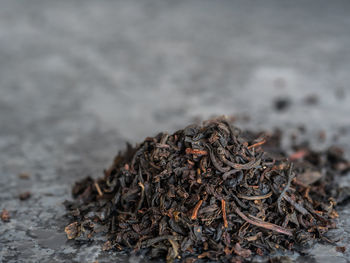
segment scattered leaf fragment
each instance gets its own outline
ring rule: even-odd
[[[19,173],[18,176],[20,179],[29,179],[30,177],[31,176],[27,173]]]
[[[22,201],[29,199],[31,197],[31,193],[28,191],[26,192],[24,192],[19,195],[19,199]]]
[[[79,224],[78,222],[74,222],[65,227],[65,231],[67,235],[68,240],[69,239],[73,239],[79,236],[80,234],[80,229]]]
[[[344,246],[337,246],[336,249],[336,251],[341,253],[345,253],[346,249],[346,247]]]
[[[322,176],[322,174],[320,172],[316,171],[308,171],[297,175],[297,180],[301,182],[302,183],[307,186],[312,184],[318,181]]]
[[[10,220],[10,215],[8,211],[9,210],[3,209],[0,216],[2,221],[5,222],[9,222]]]
[[[111,241],[107,240],[109,241],[107,241],[102,245],[102,249],[103,251],[107,251],[113,248]]]

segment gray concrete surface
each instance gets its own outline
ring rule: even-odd
[[[240,122],[241,127],[270,130],[278,126],[292,133],[299,124],[307,124],[306,138],[312,139],[322,130],[327,131],[327,143],[320,145],[315,143],[315,147],[321,148],[333,143],[344,146],[349,157],[350,150],[350,15],[350,2],[346,0],[322,1],[248,1],[196,1],[150,0],[134,1],[80,0],[70,1],[24,0],[0,0],[0,209],[9,209],[12,218],[9,223],[0,222],[0,262],[131,262],[139,262],[140,258],[102,252],[98,243],[78,245],[71,241],[67,242],[63,230],[65,223],[63,201],[70,198],[70,190],[74,181],[87,175],[100,176],[126,141],[137,142],[162,130],[173,131],[190,123],[195,119],[224,114],[250,117],[250,122]],[[289,255],[291,259],[301,262],[350,262],[350,247],[345,254],[336,252],[334,246],[319,243],[305,255]],[[330,234],[340,238],[339,245],[350,244],[350,206],[340,210],[339,228]],[[291,98],[291,107],[285,112],[273,111],[273,101],[281,95]],[[311,94],[317,94],[320,102],[315,106],[305,105],[302,99]],[[32,198],[21,202],[17,196],[24,191],[32,191]],[[19,179],[17,175],[23,172],[30,174],[29,180]],[[344,184],[349,184],[349,176],[342,178]]]

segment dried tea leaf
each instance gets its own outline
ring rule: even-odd
[[[119,153],[110,167],[104,171],[104,176],[98,179],[87,178],[75,184],[72,193],[76,201],[65,203],[72,223],[65,228],[68,239],[77,238],[91,240],[96,235],[106,237],[102,250],[114,248],[121,250],[134,250],[145,249],[148,257],[166,259],[169,263],[183,257],[190,261],[204,258],[226,262],[250,261],[254,255],[265,255],[279,249],[299,249],[303,245],[314,239],[327,240],[322,236],[328,229],[336,227],[334,219],[339,215],[333,210],[341,196],[336,195],[339,188],[333,179],[341,173],[336,164],[347,163],[340,149],[333,149],[322,152],[316,152],[305,146],[293,146],[294,154],[288,157],[287,151],[281,148],[281,131],[266,136],[261,133],[246,132],[246,137],[241,136],[239,129],[230,125],[224,118],[208,120],[201,125],[191,125],[172,134],[160,133],[154,137],[148,137],[134,148],[129,145],[124,153]]]
[[[9,210],[3,209],[0,215],[1,220],[4,222],[9,222],[10,220],[10,215],[8,211]]]
[[[68,240],[69,239],[73,239],[79,236],[80,234],[80,224],[78,222],[74,222],[65,227],[65,231],[67,235]]]
[[[322,178],[322,174],[320,172],[316,171],[308,171],[297,175],[297,180],[304,184],[305,185],[310,185],[316,182]]]
[[[247,258],[251,256],[252,253],[251,250],[242,248],[240,244],[238,243],[237,242],[233,248],[233,251],[238,255],[244,257],[242,258]]]
[[[30,174],[26,173],[19,173],[18,176],[20,179],[29,179],[30,178]]]
[[[336,249],[336,251],[341,253],[345,253],[346,249],[346,247],[344,246],[337,246]]]
[[[29,199],[31,197],[31,193],[28,191],[23,193],[22,192],[19,196],[19,199],[22,201]]]
[[[107,251],[113,248],[113,246],[111,242],[112,241],[107,240],[109,241],[107,241],[103,244],[102,249],[103,251]]]

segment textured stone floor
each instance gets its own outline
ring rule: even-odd
[[[250,121],[240,121],[240,127],[271,130],[276,126],[293,133],[301,123],[308,127],[303,137],[313,140],[315,148],[323,148],[330,144],[343,145],[350,158],[350,1],[321,1],[225,1],[197,0],[183,1],[163,0],[122,1],[92,0],[56,1],[38,0],[27,1],[0,0],[0,209],[7,208],[12,218],[9,223],[0,222],[0,262],[125,262],[140,262],[140,258],[101,252],[99,242],[80,246],[71,241],[67,242],[63,230],[65,223],[63,201],[70,198],[70,190],[74,181],[87,175],[97,177],[112,161],[113,155],[123,148],[126,141],[137,142],[162,130],[173,131],[201,118],[224,114],[250,117]],[[318,244],[305,255],[287,255],[291,259],[301,262],[350,262],[350,248],[343,254],[335,251],[334,245]],[[340,239],[339,245],[350,244],[350,205],[340,210],[339,228],[330,234]],[[291,106],[283,112],[275,112],[272,102],[279,97],[289,97]],[[313,138],[322,130],[326,131],[328,141],[320,146]],[[319,101],[316,105],[306,105],[303,98],[316,93]],[[33,196],[25,201],[19,201],[18,194],[29,190]],[[18,173],[29,173],[29,179],[19,179]],[[343,184],[350,184],[349,175],[341,179]]]

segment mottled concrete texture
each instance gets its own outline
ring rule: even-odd
[[[307,124],[306,138],[313,138],[322,130],[327,131],[327,142],[321,145],[315,143],[315,147],[321,148],[331,144],[344,145],[348,158],[350,153],[350,2],[346,0],[302,1],[262,1],[162,0],[123,1],[91,0],[59,1],[37,0],[0,0],[0,209],[7,208],[12,218],[9,223],[0,222],[0,262],[123,262],[139,262],[139,258],[101,252],[100,245],[96,243],[79,246],[72,241],[67,242],[63,230],[65,223],[63,201],[70,198],[70,190],[74,181],[87,175],[100,176],[103,169],[111,163],[114,154],[123,148],[126,141],[137,142],[162,130],[173,131],[188,124],[198,117],[205,118],[220,114],[250,116],[250,122],[241,122],[241,127],[270,130],[278,126],[292,133],[299,124]],[[350,248],[343,254],[335,251],[334,245],[318,244],[305,256],[292,255],[291,259],[301,262],[350,262]],[[350,205],[340,210],[339,228],[329,234],[340,239],[338,245],[348,245],[350,240]],[[283,112],[274,112],[273,101],[279,96],[291,98],[291,106]],[[319,103],[313,106],[304,104],[304,97],[316,93]],[[17,196],[25,191],[32,191],[32,198],[21,202]],[[24,172],[30,175],[29,179],[19,179],[18,174]],[[349,175],[341,179],[345,185],[350,183]]]

